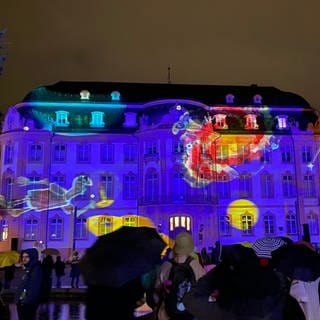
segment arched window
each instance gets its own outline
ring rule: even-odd
[[[178,215],[180,216],[174,216],[169,218],[169,231],[173,231],[175,228],[179,228],[180,227],[184,228],[188,231],[192,230],[191,229],[191,220],[190,216]]]

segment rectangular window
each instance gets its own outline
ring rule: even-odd
[[[41,184],[38,182],[41,180],[39,176],[31,176],[33,177],[29,177],[29,182],[27,186],[28,197],[32,200],[47,201],[48,201],[48,193],[40,192],[39,189],[41,189]]]
[[[66,145],[60,144],[55,144],[54,146],[54,150],[53,161],[56,162],[65,162],[66,160]]]
[[[231,230],[230,217],[226,215],[222,214],[224,215],[219,215],[219,223],[220,235],[224,236],[229,235],[231,235]]]
[[[4,164],[9,164],[13,163],[14,148],[13,145],[9,144],[5,146],[4,159]]]
[[[77,145],[77,162],[82,163],[88,163],[90,160],[90,145],[88,144],[79,144],[81,145]]]
[[[98,233],[99,235],[103,235],[109,233],[113,231],[113,218],[111,217],[107,217],[105,216],[100,218],[98,224]]]
[[[63,175],[56,175],[58,176],[53,176],[52,181],[54,182],[49,185],[50,190],[50,194],[51,194],[50,200],[56,200],[60,199],[61,200],[65,198],[65,176]]]
[[[302,151],[302,162],[305,163],[311,163],[312,161],[312,150],[311,146],[303,146]]]
[[[303,180],[304,178],[304,196],[307,198],[314,198],[316,195],[315,189],[314,176],[312,175],[304,175]]]
[[[105,191],[105,195],[107,199],[114,199],[114,179],[113,175],[103,175],[101,178],[101,183]]]
[[[157,143],[153,141],[148,141],[150,142],[146,142],[146,145],[145,154],[150,156],[154,155],[153,156],[158,154],[157,147]]]
[[[87,219],[83,218],[78,218],[76,219],[75,228],[75,239],[77,240],[86,239],[88,238],[87,223]]]
[[[127,174],[129,175],[125,175],[123,179],[124,179],[123,184],[123,198],[126,200],[131,200],[136,199],[137,195],[137,187],[136,176],[131,174]]]
[[[102,163],[113,163],[114,161],[114,144],[102,144],[100,150],[100,158]]]
[[[264,229],[265,235],[274,235],[275,231],[274,218],[272,215],[265,215],[264,218]]]
[[[28,219],[25,221],[24,238],[26,241],[31,240],[37,240],[38,238],[38,221],[35,219],[34,219],[30,218],[32,219]]]
[[[292,152],[290,147],[288,146],[283,146],[281,149],[281,157],[282,163],[291,163],[292,161]]]
[[[293,175],[284,175],[282,176],[282,180],[283,196],[286,198],[291,198],[295,197],[296,194],[295,189],[294,183],[294,179]]]
[[[31,144],[33,145],[29,145],[28,162],[41,162],[42,160],[42,146],[39,144]]]
[[[240,197],[251,197],[252,193],[252,180],[250,175],[246,174],[242,174],[240,175],[239,176],[239,193]]]
[[[50,240],[62,240],[63,238],[63,222],[61,218],[53,218],[52,220],[51,218],[49,229],[49,236]]]
[[[124,162],[136,162],[137,160],[137,145],[135,144],[125,144],[124,147]]]
[[[179,141],[175,142],[174,141],[173,149],[173,153],[178,154],[183,154],[184,152],[184,146],[183,142]]]
[[[270,151],[265,148],[263,148],[261,152],[260,162],[261,161],[263,163],[270,163],[271,161],[271,155]]]
[[[245,235],[252,235],[253,233],[253,220],[252,216],[248,215],[245,215],[241,217],[242,230],[242,234]]]
[[[224,199],[228,199],[231,197],[230,184],[229,177],[226,175],[218,175],[217,178],[217,188],[218,198]]]
[[[297,232],[297,226],[296,215],[292,214],[288,214],[286,218],[287,230],[287,234],[296,234]]]
[[[273,176],[269,174],[263,174],[260,176],[261,190],[261,197],[264,198],[271,199],[269,198],[274,198],[274,185]]]
[[[0,220],[0,241],[4,241],[8,239],[8,222],[5,220]]]

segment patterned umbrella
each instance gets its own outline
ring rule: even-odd
[[[271,259],[272,257],[272,252],[280,248],[281,247],[285,246],[288,244],[280,237],[265,237],[257,239],[254,243],[253,242],[252,248],[257,256],[260,258],[267,258]]]

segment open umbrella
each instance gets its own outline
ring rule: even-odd
[[[0,252],[0,268],[7,267],[5,266],[10,266],[18,262],[20,257],[20,256],[19,252],[15,251],[7,251],[5,252]]]
[[[111,233],[99,237],[95,243],[88,249],[83,257],[80,261],[79,266],[82,274],[87,285],[93,285],[119,287],[133,279],[144,274],[152,269],[157,265],[161,263],[161,254],[166,244],[158,233],[154,228],[146,227],[130,227],[124,226],[119,229]]]
[[[47,248],[45,249],[41,252],[45,255],[60,255],[60,253],[58,249],[52,248]]]
[[[280,237],[273,236],[275,237],[266,237],[260,238],[255,241],[252,246],[252,248],[256,254],[259,258],[267,258],[271,259],[272,257],[272,252],[280,248],[287,245],[286,241]]]
[[[276,269],[288,277],[292,279],[304,281],[314,281],[320,277],[320,255],[315,251],[311,249],[307,246],[302,244],[295,244],[285,248],[281,248],[277,250],[272,253],[273,258],[276,262]]]

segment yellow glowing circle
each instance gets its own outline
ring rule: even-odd
[[[250,225],[253,226],[257,223],[259,216],[259,211],[256,205],[252,202],[248,200],[243,199],[239,199],[234,201],[230,203],[227,209],[227,216],[229,217],[231,225],[236,228],[240,230],[247,229]],[[247,219],[242,219],[246,216],[250,217]],[[251,221],[249,220],[252,219]]]

